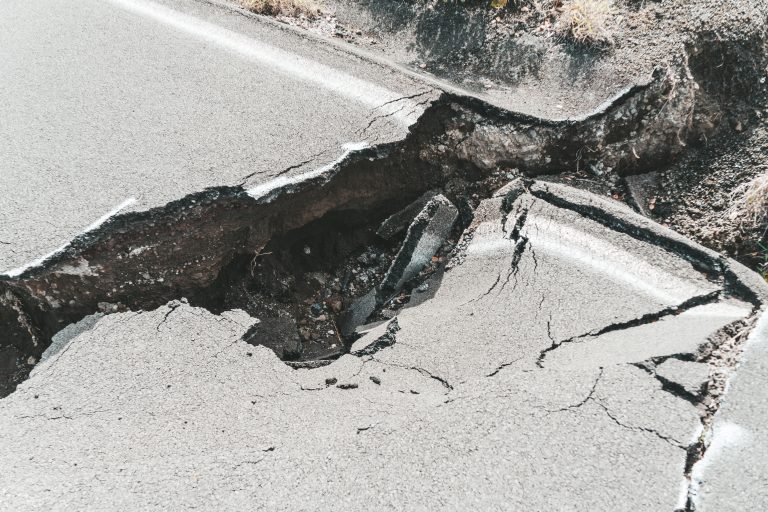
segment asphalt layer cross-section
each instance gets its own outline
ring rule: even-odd
[[[12,272],[53,252],[111,213],[150,209],[212,186],[255,186],[279,175],[288,176],[317,168],[338,158],[349,143],[379,143],[401,138],[424,108],[417,104],[435,94],[431,86],[367,60],[270,25],[256,23],[228,10],[197,1],[85,0],[74,3],[64,0],[11,0],[0,3],[0,183],[0,273]]]

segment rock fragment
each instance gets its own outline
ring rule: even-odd
[[[428,202],[410,226],[404,242],[388,271],[380,287],[377,296],[381,304],[396,294],[408,280],[412,279],[430,260],[450,234],[458,214],[457,208],[443,195],[437,195]]]
[[[391,240],[396,236],[407,229],[413,220],[423,209],[431,199],[438,195],[438,191],[430,190],[401,210],[393,214],[384,221],[376,232],[377,235],[387,240]]]

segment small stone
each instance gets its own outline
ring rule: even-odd
[[[337,384],[336,387],[340,389],[356,389],[358,388],[358,384],[354,383],[345,383],[341,384]]]
[[[325,381],[326,386],[328,386],[335,385],[337,382],[337,378],[333,377],[329,378],[326,378]]]
[[[427,291],[429,288],[429,284],[425,282],[426,283],[423,283],[419,286],[416,288],[417,292],[423,293]]]
[[[324,310],[324,309],[323,305],[319,303],[313,303],[311,307],[310,308],[311,313],[316,316],[318,316],[322,314]]]
[[[374,383],[378,385],[382,384],[381,383],[381,379],[375,376],[370,376],[370,380]]]

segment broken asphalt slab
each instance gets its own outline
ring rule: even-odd
[[[764,357],[757,342],[746,344],[747,359],[734,380],[719,416],[703,405],[722,392],[712,374],[732,374],[739,347],[725,333],[747,333],[747,321],[759,313],[766,286],[747,283],[733,263],[603,198],[554,184],[517,182],[480,204],[432,298],[400,312],[396,319],[372,329],[353,345],[351,353],[321,368],[291,370],[267,348],[251,346],[242,339],[258,320],[238,310],[217,315],[178,301],[151,311],[112,313],[75,329],[0,406],[0,428],[5,434],[0,464],[11,469],[0,474],[3,504],[14,509],[85,508],[162,509],[168,507],[238,509],[256,504],[271,510],[511,509],[522,510],[672,510],[697,492],[689,478],[707,458],[709,450],[692,450],[711,428],[715,441],[722,421],[736,422],[751,430],[753,454],[765,453],[763,421],[736,419],[738,406],[749,407]],[[689,385],[689,375],[666,368],[671,357],[707,366],[711,380],[700,402],[679,394],[665,382],[679,378],[679,386]],[[699,486],[725,498],[741,483],[735,476],[724,486],[712,477]],[[745,497],[752,509],[765,508],[765,493]],[[719,457],[719,463],[738,471],[739,459]],[[682,328],[691,316],[699,329]],[[744,510],[725,506],[708,510]]]
[[[458,209],[446,198],[441,193],[425,201],[421,209],[416,211],[401,247],[390,266],[381,283],[350,306],[340,319],[340,330],[343,335],[351,335],[358,326],[364,323],[372,313],[400,292],[405,283],[416,277],[421,270],[427,265],[448,237],[458,216]],[[389,217],[382,226],[387,226],[393,217]],[[421,204],[421,198],[413,204]],[[411,205],[403,211],[409,212]]]
[[[411,150],[406,166],[448,168],[460,162],[487,174],[502,166],[533,172],[559,172],[566,168],[589,168],[598,173],[644,169],[677,156],[685,145],[668,143],[672,134],[678,140],[707,134],[707,119],[723,117],[716,103],[701,101],[696,75],[678,61],[637,83],[612,92],[599,102],[563,119],[501,109],[453,87],[269,23],[257,23],[233,9],[191,0],[120,0],[80,2],[76,8],[61,0],[47,0],[33,4],[16,0],[3,3],[0,22],[7,20],[8,30],[0,30],[2,51],[0,97],[8,98],[0,135],[9,142],[0,164],[9,193],[0,199],[0,276],[19,276],[71,248],[72,241],[93,236],[105,224],[146,212],[156,215],[173,203],[195,209],[202,193],[223,196],[250,193],[258,199],[268,198],[277,189],[326,174],[336,162],[369,145],[377,148],[367,157],[377,159],[404,149],[390,145],[410,136],[421,144],[417,163]],[[687,126],[695,108],[700,126]],[[601,148],[596,153],[582,154],[585,146]],[[438,183],[418,190],[419,195]]]

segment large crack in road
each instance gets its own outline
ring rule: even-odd
[[[717,112],[703,94],[686,62],[656,73],[647,84],[626,89],[590,115],[577,120],[551,121],[505,112],[470,98],[445,93],[431,104],[403,141],[348,150],[339,161],[318,172],[245,189],[241,186],[212,188],[149,211],[115,215],[43,262],[0,280],[1,427],[13,448],[0,456],[9,465],[21,453],[53,452],[61,423],[78,422],[77,438],[62,450],[52,486],[86,477],[70,463],[94,473],[107,468],[107,489],[120,485],[117,468],[133,448],[118,436],[92,441],[117,457],[96,462],[79,448],[100,421],[123,433],[170,418],[175,424],[158,437],[161,477],[175,479],[179,437],[198,444],[190,458],[257,498],[279,503],[320,492],[314,479],[300,479],[295,460],[306,460],[308,474],[337,474],[321,488],[338,508],[357,508],[379,492],[375,485],[360,489],[355,480],[378,481],[386,467],[393,486],[404,490],[398,500],[419,509],[441,494],[448,508],[510,506],[550,509],[568,495],[568,489],[529,493],[523,487],[542,488],[541,471],[581,487],[584,507],[632,503],[648,511],[672,507],[683,479],[688,499],[692,468],[706,454],[704,441],[742,342],[768,291],[752,272],[606,199],[562,185],[507,177],[512,167],[529,176],[567,168],[590,167],[595,174],[636,171],[680,155],[688,141],[712,129]],[[669,359],[683,360],[708,377],[688,392],[681,368],[661,365]],[[142,468],[129,462],[143,500],[154,492]],[[625,463],[576,469],[595,452]],[[564,431],[579,442],[569,450],[546,443]],[[208,460],[209,453],[237,453],[226,470]],[[630,488],[641,470],[654,492]],[[257,468],[269,465],[257,488],[248,485]],[[17,465],[20,474],[36,471],[32,456]],[[165,402],[163,418],[148,410],[156,400]],[[467,486],[468,503],[455,494],[455,485]],[[461,478],[468,468],[480,475],[476,482]],[[194,492],[189,504],[212,504]],[[38,496],[40,506],[62,496]],[[82,498],[74,494],[66,500],[75,507]],[[23,433],[38,428],[34,442]]]
[[[469,217],[479,198],[486,197],[500,184],[504,169],[515,167],[532,174],[570,167],[603,165],[615,171],[626,171],[671,157],[684,146],[666,143],[673,130],[677,138],[681,117],[689,118],[697,103],[696,88],[685,66],[657,71],[647,84],[627,89],[582,119],[557,122],[506,112],[473,99],[445,94],[431,105],[403,141],[345,152],[345,156],[325,172],[309,172],[306,178],[276,179],[272,185],[260,185],[248,190],[238,187],[219,187],[191,195],[160,208],[116,216],[83,235],[39,265],[0,281],[3,304],[0,320],[6,334],[3,343],[3,368],[15,367],[13,381],[18,382],[40,356],[54,334],[67,325],[101,309],[149,309],[173,299],[198,295],[214,283],[227,266],[239,258],[257,257],[273,239],[333,216],[389,214],[429,189],[440,188]],[[582,148],[592,148],[586,156]]]

